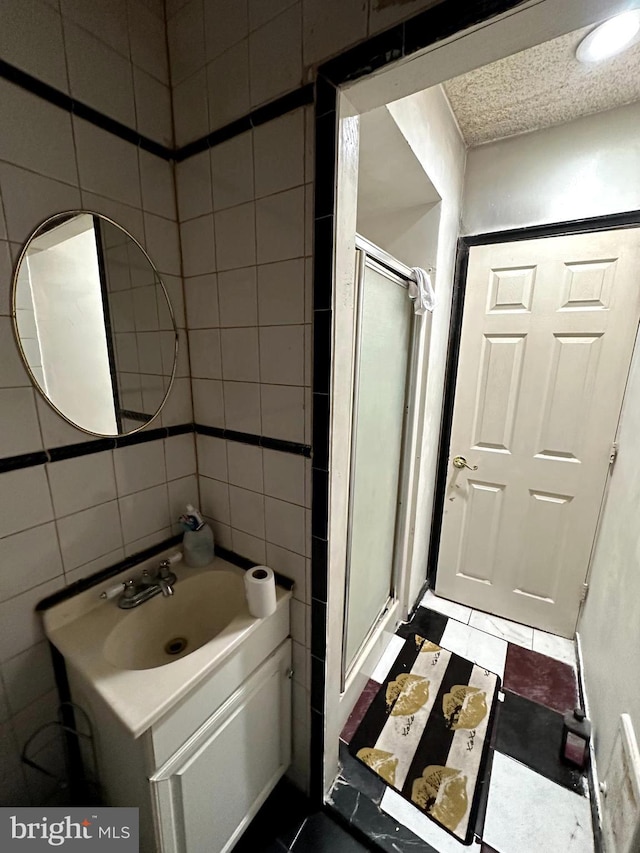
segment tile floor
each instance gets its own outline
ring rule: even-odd
[[[423,853],[524,853],[592,853],[594,847],[588,790],[584,776],[559,760],[563,713],[579,704],[573,642],[441,599],[428,591],[410,624],[403,625],[391,641],[354,709],[341,735],[341,772],[330,795],[330,805],[352,828],[366,835],[375,849],[396,853],[419,850]],[[499,674],[504,684],[491,742],[488,781],[483,788],[474,844],[466,847],[443,831],[348,753],[347,745],[394,660],[405,637],[415,632]]]
[[[320,811],[313,811],[307,798],[286,780],[282,780],[276,787],[234,848],[233,853],[327,853],[367,853],[367,849],[330,816]]]

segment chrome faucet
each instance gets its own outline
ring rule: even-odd
[[[163,560],[159,566],[156,579],[161,589],[163,596],[168,597],[174,594],[173,586],[177,579],[176,575],[170,569],[171,564],[169,560]]]
[[[131,609],[136,607],[160,593],[166,597],[173,595],[174,591],[173,587],[177,580],[176,576],[170,569],[171,564],[169,560],[163,560],[153,575],[145,569],[139,577],[134,577],[125,582],[117,603],[121,609]],[[112,596],[106,591],[101,594],[101,598],[108,598]]]

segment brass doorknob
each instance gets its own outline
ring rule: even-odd
[[[452,461],[454,466],[459,469],[467,468],[470,470],[474,471],[478,469],[477,465],[472,466],[468,464],[466,458],[459,455],[454,457]]]

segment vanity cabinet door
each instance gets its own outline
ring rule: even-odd
[[[227,853],[289,765],[291,734],[291,683],[289,675],[291,660],[291,641],[287,640],[151,779],[162,853]]]

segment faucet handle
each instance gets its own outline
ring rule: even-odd
[[[158,569],[158,577],[165,580],[170,578],[175,581],[175,576],[170,567],[182,559],[182,552],[176,552],[176,553],[167,558],[163,559],[160,563]]]
[[[171,574],[171,564],[169,560],[162,560],[159,565],[157,574],[159,579],[168,579]]]
[[[125,582],[124,587],[123,597],[128,599],[134,597],[137,592],[137,588],[136,581],[133,577]]]

